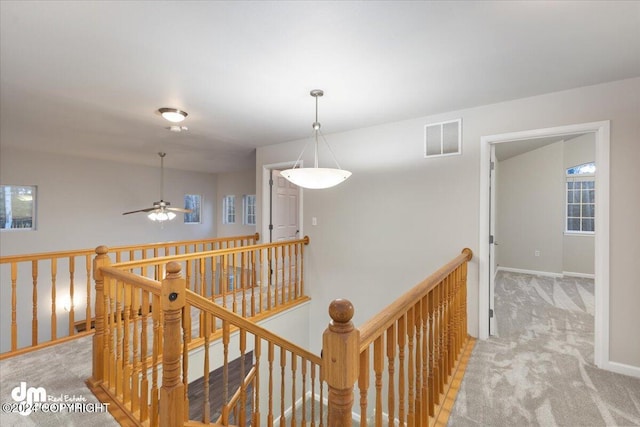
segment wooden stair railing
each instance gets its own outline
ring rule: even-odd
[[[352,426],[354,400],[354,384],[358,383],[360,426],[366,426],[370,423],[378,427],[392,425],[433,426],[448,414],[445,404],[445,397],[465,353],[468,357],[474,342],[467,334],[467,263],[472,257],[471,249],[464,249],[462,253],[384,309],[357,330],[351,322],[354,310],[353,306],[348,300],[335,300],[330,306],[329,311],[332,321],[323,336],[323,372],[328,386],[329,426]],[[371,393],[375,399],[370,404],[367,399]]]
[[[95,254],[95,249],[81,249],[77,250],[5,256],[0,256],[0,283],[4,286],[10,286],[10,290],[4,290],[10,298],[0,298],[0,313],[11,313],[9,325],[1,325],[11,333],[2,335],[0,360],[44,347],[89,335],[93,333],[94,322],[92,284],[92,258]],[[153,257],[174,255],[232,248],[253,245],[259,240],[259,233],[251,235],[121,246],[110,248],[109,254],[114,262],[119,262],[146,259]],[[51,326],[45,329],[40,326],[46,318]],[[25,287],[30,288],[30,292],[20,292]],[[30,293],[28,300],[23,296]],[[25,333],[25,329],[30,329],[30,333]]]
[[[181,276],[181,268],[191,256],[181,256],[161,267],[167,273],[162,282],[133,273],[140,266],[131,267],[131,263],[112,264],[105,246],[96,249],[94,264],[96,294],[96,329],[93,345],[93,372],[87,384],[102,401],[111,403],[110,410],[116,411],[123,424],[153,426],[250,425],[297,424],[322,425],[324,392],[320,374],[320,358],[217,303],[210,297],[201,295],[187,288],[187,280]],[[218,366],[224,370],[224,387],[214,392],[222,394],[224,405],[213,408],[208,374]],[[189,405],[189,384],[201,376],[204,380],[202,405]],[[228,367],[231,359],[240,356],[240,384],[236,387],[228,381]],[[193,345],[197,340],[191,337],[191,311],[199,310],[201,344]],[[276,244],[251,246],[246,249],[285,252],[292,242],[281,242]],[[291,284],[291,295],[297,297],[271,309],[286,308],[309,299],[294,292],[295,284]],[[245,362],[245,354],[253,354],[252,362]],[[308,243],[308,239],[301,239],[294,244],[301,245]],[[238,252],[222,250],[224,256]],[[266,388],[270,391],[268,399],[263,396]],[[197,417],[190,416],[190,412],[198,413]]]

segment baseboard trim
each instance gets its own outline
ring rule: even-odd
[[[580,278],[595,279],[595,274],[582,273],[576,272],[569,272],[563,271],[563,276],[573,277]]]
[[[607,361],[602,368],[602,369],[610,371],[616,373],[633,377],[640,378],[640,367],[625,364],[617,362]]]
[[[535,275],[542,276],[558,278],[562,278],[564,274],[560,273],[556,273],[541,271],[514,268],[499,266],[495,271],[502,271],[516,273]]]

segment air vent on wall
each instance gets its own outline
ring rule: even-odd
[[[424,152],[425,158],[462,154],[461,153],[461,123],[462,119],[447,121],[425,125],[424,139],[425,137]]]

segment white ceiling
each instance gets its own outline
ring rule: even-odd
[[[319,102],[319,116],[325,134],[630,77],[640,76],[640,2],[590,1],[467,2],[463,1],[422,2],[416,1],[257,2],[225,1],[18,2],[0,1],[0,144],[151,165],[157,165],[156,151],[168,151],[166,167],[215,172],[253,168],[255,147],[302,138],[310,135],[315,105],[308,91],[317,88],[326,90]],[[169,124],[155,113],[160,106],[186,109],[188,132],[172,133],[163,128]]]

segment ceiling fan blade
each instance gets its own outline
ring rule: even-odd
[[[166,210],[173,211],[181,212],[186,213],[190,213],[193,211],[189,209],[179,208],[167,207]]]
[[[126,215],[134,213],[147,212],[149,212],[157,209],[156,207],[153,207],[149,208],[143,209],[131,211],[123,213],[122,215]]]

